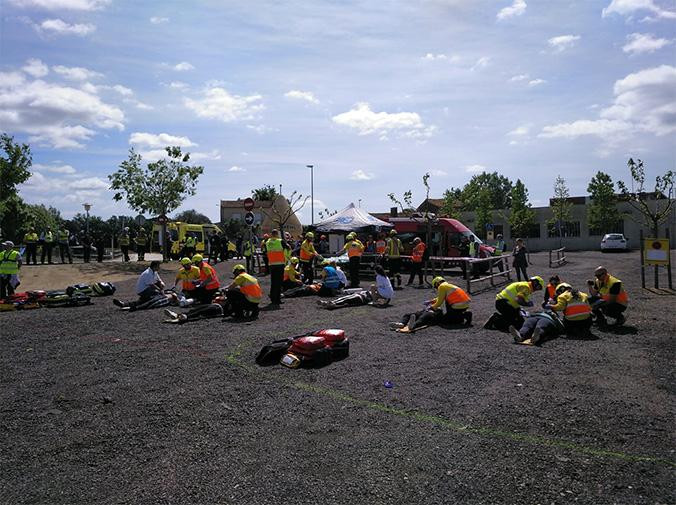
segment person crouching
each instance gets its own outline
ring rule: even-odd
[[[257,279],[247,273],[245,266],[238,264],[233,267],[233,273],[234,279],[232,283],[226,287],[226,296],[231,305],[234,318],[242,319],[247,314],[250,319],[257,319],[259,312],[259,306],[262,296],[262,291]]]

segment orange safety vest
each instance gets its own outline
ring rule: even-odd
[[[309,239],[305,239],[301,244],[300,253],[300,261],[307,262],[311,261],[314,256],[315,256],[316,252],[313,244]]]
[[[241,284],[239,284],[240,288],[240,292],[244,295],[249,302],[259,304],[262,297],[262,291],[260,286],[257,280],[252,276],[246,273],[241,273],[238,277],[242,278]]]
[[[556,293],[555,295],[556,290],[556,286],[555,286],[550,283],[546,286],[547,296],[548,294],[548,299],[551,299],[556,300]]]
[[[608,274],[603,284],[601,284],[597,278],[595,284],[596,289],[598,290],[603,300],[608,301],[610,300],[610,289],[617,283],[622,281]],[[621,291],[616,297],[616,302],[627,307],[628,303],[628,296],[626,292],[622,286]]]
[[[447,294],[445,299],[447,304],[453,308],[466,308],[471,299],[469,295],[462,289],[454,285],[454,289],[449,290]]]
[[[361,257],[363,253],[364,246],[359,240],[353,240],[348,243],[348,257],[352,258],[356,256]]]
[[[426,245],[422,242],[421,242],[415,246],[412,252],[412,256],[411,258],[413,262],[418,263],[422,262],[423,261],[423,257],[426,247]]]
[[[205,289],[210,290],[218,289],[220,285],[215,269],[207,263],[203,262],[200,268],[200,281],[202,282]]]
[[[380,240],[376,241],[376,253],[379,254],[384,254],[386,249],[387,244],[385,240]]]
[[[191,270],[186,270],[182,266],[177,275],[177,279],[182,280],[182,291],[190,291],[195,289],[194,285],[192,281],[200,279],[201,273],[199,268],[195,266],[191,266]]]
[[[581,295],[581,299],[577,300],[572,298],[569,300],[563,312],[566,320],[584,320],[590,318],[592,312],[591,307],[584,296]]]
[[[271,238],[266,241],[267,256],[269,265],[284,265],[286,261],[282,244],[282,240],[278,238]]]

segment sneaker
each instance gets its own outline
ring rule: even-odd
[[[540,340],[541,336],[541,329],[538,327],[536,327],[531,337],[531,341],[533,345],[537,344]]]
[[[520,333],[514,326],[510,325],[508,329],[510,334],[512,335],[515,343],[519,343],[523,341],[524,340]]]
[[[494,322],[496,315],[494,312],[489,318],[483,325],[483,329],[494,329]]]
[[[118,299],[113,299],[112,301],[115,306],[122,308],[126,307],[126,303]]]
[[[179,315],[175,312],[167,308],[168,309],[164,309],[164,314],[170,318],[173,319],[178,319]]]
[[[126,311],[131,311],[132,309],[132,307],[128,306],[125,306],[121,307],[121,310]]]
[[[187,314],[179,314],[181,315],[177,315],[178,317],[176,318],[180,321],[187,321],[188,317]]]
[[[473,316],[472,312],[467,311],[469,312],[465,312],[464,317],[465,321],[465,325],[469,327],[470,326],[471,326]]]
[[[403,323],[397,322],[390,322],[389,325],[390,330],[395,330],[403,328],[405,326]]]
[[[625,316],[622,314],[618,314],[620,315],[616,318],[615,325],[615,326],[619,326],[623,325],[626,320]]]
[[[411,330],[414,328],[417,318],[415,314],[412,314],[410,317],[408,322],[406,326]]]

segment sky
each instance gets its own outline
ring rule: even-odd
[[[526,184],[533,206],[546,206],[557,174],[566,179],[571,195],[585,195],[588,181],[599,169],[626,182],[628,157],[643,159],[650,178],[676,168],[676,0],[246,0],[240,1],[0,0],[0,130],[32,146],[33,177],[19,189],[25,201],[55,206],[68,219],[90,202],[95,215],[136,214],[123,203],[113,202],[108,179],[133,147],[147,161],[157,160],[166,145],[176,145],[191,153],[191,162],[205,166],[195,196],[187,199],[181,209],[194,208],[218,222],[220,200],[249,197],[251,189],[269,184],[309,196],[311,175],[307,165],[314,165],[314,209],[340,210],[351,202],[373,212],[387,211],[392,204],[386,195],[412,190],[415,205],[424,200],[423,175],[430,172],[431,197],[440,197],[446,188],[463,186],[475,173],[495,171]],[[301,222],[311,223],[309,202],[300,212]]]

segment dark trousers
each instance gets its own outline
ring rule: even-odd
[[[597,297],[591,297],[589,301],[592,305],[593,313],[601,320],[605,320],[605,317],[616,319],[626,310],[626,306],[620,304],[615,302],[610,302],[604,301]]]
[[[465,323],[465,315],[470,312],[466,309],[454,309],[447,306],[447,310],[445,316],[443,316],[442,321],[449,324],[461,324]]]
[[[423,262],[411,262],[411,272],[407,284],[410,285],[412,284],[415,276],[417,275],[419,279],[419,283],[422,287],[423,283],[423,270],[422,272]]]
[[[203,287],[199,287],[193,290],[192,295],[196,302],[200,304],[211,304],[214,296],[219,289],[207,289]]]
[[[521,281],[523,275],[523,280],[526,281],[528,280],[527,267],[518,265],[515,264],[514,267],[516,271],[517,279],[519,281]]]
[[[401,277],[400,273],[401,267],[401,257],[389,257],[388,260],[389,273],[389,277],[394,288],[395,285],[395,277],[398,282],[399,287],[401,284]]]
[[[32,260],[33,264],[37,265],[37,244],[35,243],[29,243],[26,247],[26,265],[30,264],[32,258]]]
[[[269,260],[267,256],[267,252],[264,252],[263,255],[264,267],[265,269],[264,274],[266,275],[270,272],[269,267]]]
[[[186,314],[187,318],[181,321],[181,323],[190,321],[194,321],[202,319],[221,317],[225,314],[222,305],[213,303],[211,304],[205,305],[198,307],[193,308],[189,310]]]
[[[156,296],[162,293],[161,289],[156,286],[150,286],[142,292],[138,294],[138,299],[127,304],[132,310],[141,310],[147,308],[151,303]]]
[[[269,295],[272,303],[277,304],[281,303],[281,296],[283,279],[284,271],[284,264],[277,264],[275,265],[270,265],[269,267],[271,284],[270,291]]]
[[[282,290],[285,292],[292,289],[300,287],[303,285],[301,282],[288,280],[284,280],[282,284]]]
[[[10,295],[14,294],[15,291],[13,287],[10,282],[11,275],[7,274],[0,274],[0,299],[3,299]]]
[[[259,305],[251,302],[246,299],[245,295],[238,290],[235,289],[226,291],[226,296],[232,307],[232,312],[235,317],[240,318],[244,316],[245,312],[249,312],[250,316],[254,318],[258,317],[259,311]]]
[[[65,263],[65,256],[67,256],[70,264],[71,262],[72,264],[72,259],[71,252],[69,244],[67,244],[59,243],[59,247],[60,257],[62,263]]]
[[[407,326],[412,330],[424,326],[428,326],[435,325],[440,323],[442,314],[441,312],[428,309],[422,309],[422,310],[412,313],[405,314],[401,319],[401,323]],[[412,315],[415,315],[415,322],[412,326],[408,326]]]
[[[102,243],[97,246],[97,262],[103,262],[103,258],[105,250],[105,249]]]
[[[228,250],[228,246],[226,245],[227,246],[223,246],[221,252],[221,261],[227,261],[228,259],[229,252]]]
[[[581,320],[574,321],[568,320],[564,320],[563,323],[567,334],[571,335],[582,334],[587,334],[592,325],[592,318],[591,317]]]
[[[304,283],[309,284],[314,284],[314,270],[312,260],[309,261],[301,261],[301,265]]]
[[[123,259],[125,262],[129,262],[130,261],[129,254],[129,246],[127,245],[121,245],[120,247],[123,254]]]
[[[88,243],[83,246],[83,260],[85,263],[89,263],[90,259],[91,251],[91,247]]]
[[[504,299],[498,299],[495,303],[496,311],[502,316],[500,321],[496,321],[495,325],[497,329],[504,331],[511,325],[515,326],[518,330],[523,324],[523,317],[521,316],[519,308],[515,308]]]
[[[350,286],[352,288],[356,288],[360,287],[359,271],[360,267],[360,260],[361,260],[360,256],[353,256],[349,258],[349,264]]]
[[[145,250],[146,246],[144,245],[137,245],[137,261],[143,261],[145,258]]]
[[[527,339],[531,337],[536,327],[540,328],[541,334],[540,332],[541,337],[553,336],[557,334],[557,327],[550,319],[543,317],[528,317],[519,330],[519,332],[523,340]]]
[[[44,264],[45,258],[46,256],[48,260],[48,263],[52,264],[52,252],[53,244],[51,243],[43,243],[42,247],[41,260],[41,264]]]
[[[212,245],[210,249],[208,259],[209,263],[213,264],[218,263],[218,257],[219,247],[216,245]]]
[[[247,272],[253,274],[254,268],[254,259],[253,255],[245,255],[246,265]]]
[[[362,291],[352,294],[343,296],[330,302],[335,307],[347,307],[360,306],[365,305],[372,301],[372,297],[369,291]]]

